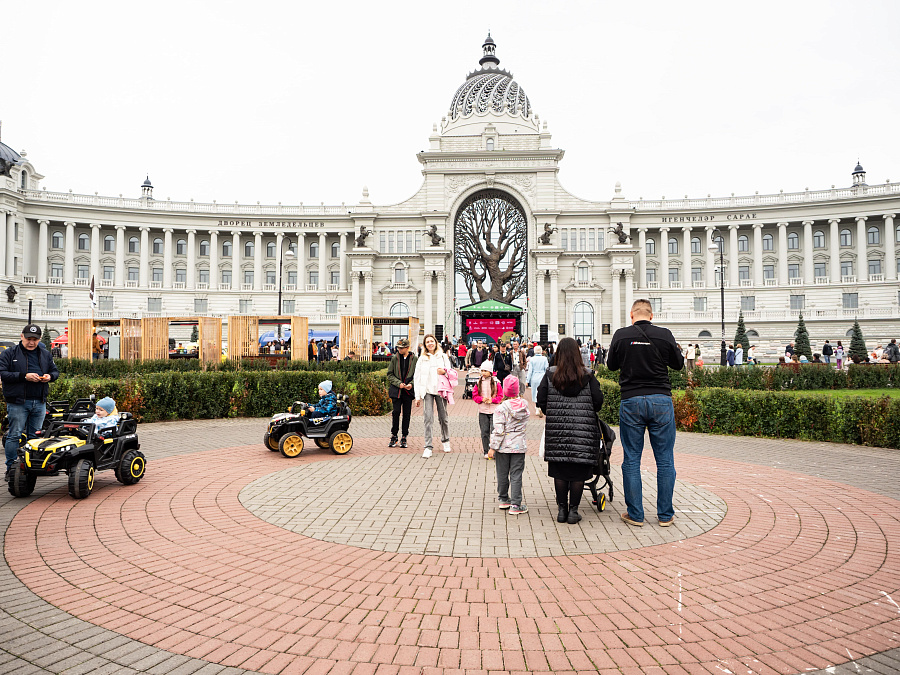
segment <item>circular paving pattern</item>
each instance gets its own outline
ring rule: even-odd
[[[384,551],[458,557],[500,557],[555,556],[610,552],[678,541],[708,531],[721,521],[727,508],[724,501],[707,490],[678,481],[675,489],[676,527],[662,528],[655,526],[654,509],[647,509],[648,526],[636,530],[620,520],[619,512],[624,509],[620,488],[614,479],[614,499],[601,514],[591,504],[591,494],[586,491],[582,503],[583,521],[577,526],[557,523],[552,479],[547,477],[546,463],[534,456],[527,456],[523,484],[528,513],[514,516],[497,508],[495,463],[477,454],[437,453],[429,461],[410,454],[343,459],[337,472],[335,463],[321,462],[292,467],[253,481],[239,493],[242,505],[262,520],[299,534],[321,540]],[[655,474],[644,471],[643,476],[644,502],[652,506],[656,499]]]

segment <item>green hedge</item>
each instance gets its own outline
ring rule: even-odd
[[[54,360],[62,376],[82,376],[99,378],[124,377],[135,373],[140,374],[169,372],[234,371],[268,371],[272,369],[265,359],[247,359],[239,361],[226,361],[209,364],[204,368],[199,359],[166,359],[135,362],[113,359],[90,360],[60,358]],[[339,373],[354,375],[376,371],[385,368],[386,364],[379,362],[353,361],[330,361],[322,363],[314,362],[284,360],[280,361],[277,370],[284,371]]]

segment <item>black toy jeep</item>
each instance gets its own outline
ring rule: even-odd
[[[295,402],[287,412],[275,414],[270,421],[263,442],[270,451],[280,451],[284,457],[292,458],[300,455],[304,446],[304,436],[314,441],[319,448],[330,449],[333,453],[341,455],[347,454],[352,448],[353,440],[348,430],[352,416],[348,403],[349,395],[337,395],[338,409],[336,414],[329,418],[308,417],[307,403]]]
[[[69,400],[47,401],[46,406],[46,412],[42,428],[36,431],[36,437],[43,437],[53,421],[79,421],[92,416],[95,412],[95,398],[92,394],[89,398],[79,399],[71,406]],[[7,415],[0,423],[0,430],[2,430],[2,445],[5,446],[8,434],[9,420]],[[19,440],[19,447],[23,446],[27,440],[24,430]]]

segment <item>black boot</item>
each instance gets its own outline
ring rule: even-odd
[[[557,522],[562,523],[566,523],[569,516],[569,511],[567,503],[562,503],[558,502],[559,509],[557,518]]]
[[[582,518],[578,511],[578,507],[571,507],[568,512],[567,520],[568,524],[577,524]]]
[[[388,446],[392,448],[397,446],[397,442],[398,440],[396,435],[392,435]]]
[[[407,448],[407,439],[405,436],[401,439],[400,443],[400,447],[403,448]]]

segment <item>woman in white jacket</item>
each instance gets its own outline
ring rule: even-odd
[[[452,367],[448,357],[441,349],[434,335],[428,334],[423,341],[424,348],[421,355],[418,359],[414,376],[414,388],[416,399],[416,407],[421,406],[423,399],[425,404],[424,415],[424,446],[423,458],[432,457],[433,437],[433,424],[434,406],[437,408],[443,446],[443,451],[447,453],[451,452],[448,420],[447,403],[438,391],[439,381],[439,376],[445,375]]]
[[[532,390],[532,399],[536,405],[537,397],[537,390],[542,380],[548,369],[549,365],[547,357],[543,355],[543,351],[541,345],[534,345],[534,354],[529,361],[526,376],[526,381]],[[544,417],[540,409],[536,407],[536,417]]]

